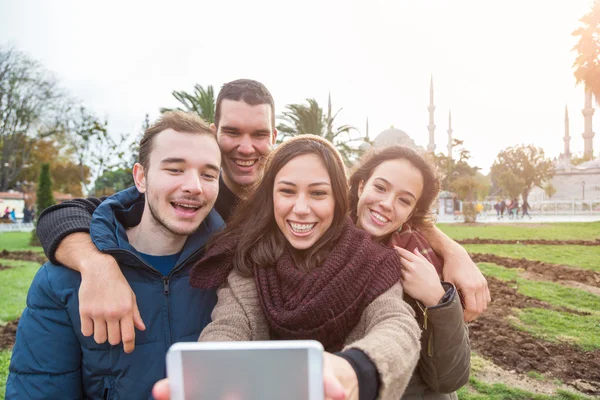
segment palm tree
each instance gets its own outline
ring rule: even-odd
[[[580,26],[571,34],[580,38],[573,49],[577,54],[575,61],[573,65],[575,69],[574,73],[577,83],[584,83],[585,87],[592,92],[598,102],[600,98],[600,0],[595,0],[591,10],[580,19]]]
[[[162,113],[175,110],[197,113],[201,117],[207,122],[214,123],[215,111],[215,99],[213,85],[207,85],[206,91],[201,85],[197,84],[194,87],[194,93],[192,94],[182,91],[173,91],[172,95],[182,104],[184,108],[168,109],[170,108],[161,108],[160,111]]]
[[[347,165],[351,165],[360,155],[363,151],[361,144],[370,142],[366,134],[364,136],[360,134],[356,128],[350,125],[344,125],[334,128],[334,121],[341,109],[332,115],[331,96],[329,95],[327,114],[325,116],[323,110],[315,99],[307,99],[307,104],[289,104],[278,118],[283,122],[277,126],[279,133],[278,138],[281,142],[287,138],[302,134],[314,134],[322,137],[326,139],[330,142],[339,150]]]

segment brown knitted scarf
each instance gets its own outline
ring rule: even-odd
[[[269,323],[273,338],[290,340],[301,339],[312,339],[321,342],[327,351],[337,351],[342,348],[345,338],[358,323],[364,310],[378,297],[394,285],[400,278],[400,259],[396,251],[373,241],[368,233],[358,228],[349,220],[338,242],[322,266],[306,273],[295,267],[289,248],[273,268],[254,268],[254,275],[263,310]],[[218,286],[223,283],[231,268],[231,251],[227,251],[229,245],[220,244],[221,254],[213,249],[193,269],[191,275],[192,286],[205,288]]]

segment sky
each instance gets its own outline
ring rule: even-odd
[[[575,85],[572,66],[575,56],[571,51],[576,39],[570,34],[577,28],[579,18],[590,9],[593,0],[503,0],[416,0],[307,0],[296,2],[280,0],[134,1],[1,0],[0,5],[0,45],[12,45],[42,63],[71,94],[99,116],[107,119],[111,133],[138,133],[146,113],[155,118],[160,107],[177,107],[172,90],[192,90],[194,84],[213,85],[217,91],[223,83],[243,77],[262,81],[274,96],[277,115],[289,104],[315,98],[325,107],[330,92],[334,109],[342,108],[335,122],[354,125],[364,133],[367,117],[371,138],[393,125],[409,134],[417,144],[427,147],[428,135],[429,82],[432,75],[435,88],[436,152],[446,152],[449,109],[452,113],[453,136],[462,140],[472,155],[471,163],[486,173],[500,150],[518,144],[534,144],[543,148],[549,157],[558,156],[563,150],[565,105],[570,109],[571,152],[583,152],[583,88]],[[600,149],[600,133],[594,138],[594,153]],[[594,127],[600,127],[600,110],[594,114]]]

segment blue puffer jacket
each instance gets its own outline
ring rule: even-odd
[[[118,193],[104,201],[94,212],[91,228],[92,239],[99,249],[115,257],[135,294],[146,331],[136,331],[135,350],[129,354],[124,353],[122,345],[98,344],[90,337],[82,336],[79,312],[78,291],[81,281],[80,274],[67,268],[47,263],[40,268],[29,290],[27,304],[20,321],[11,361],[6,389],[6,399],[144,399],[151,398],[151,388],[156,381],[165,377],[165,354],[172,343],[182,341],[196,341],[201,331],[210,321],[210,314],[216,303],[216,290],[193,289],[188,282],[191,266],[202,256],[205,243],[211,234],[223,226],[223,220],[215,211],[211,211],[196,233],[190,236],[173,271],[166,278],[145,262],[128,242],[124,226],[135,226],[140,220],[144,205],[143,197],[134,187]]]

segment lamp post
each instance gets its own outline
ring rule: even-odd
[[[582,190],[582,200],[585,200],[585,188],[586,182],[584,181],[581,182]]]

